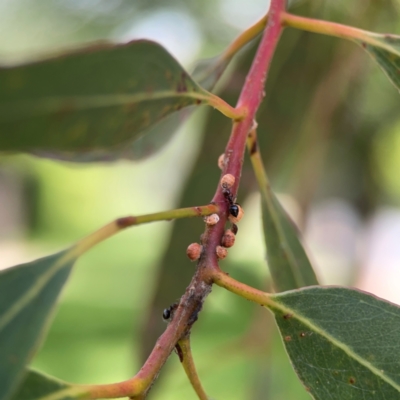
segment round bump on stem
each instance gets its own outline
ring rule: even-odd
[[[221,245],[226,248],[232,247],[234,245],[235,241],[235,235],[232,230],[228,229],[229,230],[226,230],[221,240]]]
[[[206,224],[210,226],[214,225],[218,223],[220,218],[219,218],[218,214],[212,214],[203,218]]]
[[[216,248],[216,252],[218,259],[222,260],[223,259],[227,257],[228,252],[226,248],[221,246],[217,246]]]
[[[186,251],[186,253],[188,257],[191,261],[195,261],[199,259],[203,248],[204,247],[197,243],[193,243],[189,245]]]
[[[235,182],[235,178],[233,175],[229,174],[225,174],[221,179],[220,183],[222,188],[226,190],[228,190],[233,186]]]
[[[218,166],[222,171],[225,167],[225,155],[224,153],[220,155],[218,159]]]

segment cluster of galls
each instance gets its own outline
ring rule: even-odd
[[[232,174],[227,174],[222,177],[220,184],[222,188],[223,193],[229,205],[229,219],[232,224],[231,229],[226,230],[221,240],[221,245],[216,247],[216,254],[219,259],[225,259],[228,253],[227,249],[233,246],[235,242],[235,236],[238,231],[236,223],[240,221],[244,213],[240,205],[236,203],[231,190],[235,182],[235,178]],[[199,259],[203,250],[203,246],[197,243],[193,243],[188,246],[186,253],[190,260],[194,261]],[[213,214],[204,218],[205,223],[210,226],[217,224],[219,221],[219,217],[217,214]]]

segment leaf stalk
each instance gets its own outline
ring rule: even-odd
[[[177,344],[177,348],[179,346],[180,351],[182,359],[181,360],[182,365],[189,380],[199,399],[200,400],[208,400],[208,397],[202,385],[196,369],[194,361],[191,350],[190,341],[190,334],[180,340]]]

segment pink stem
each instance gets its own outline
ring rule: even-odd
[[[243,108],[247,109],[247,116],[241,121],[234,123],[231,135],[225,150],[225,167],[222,172],[222,176],[228,173],[235,177],[235,183],[231,190],[232,194],[236,196],[240,179],[247,136],[254,124],[256,113],[264,96],[264,88],[267,75],[273,55],[282,31],[281,16],[285,11],[286,0],[272,0],[269,13],[269,18],[266,29],[238,100],[237,108]],[[212,201],[221,206],[221,214],[225,214],[225,222],[229,212],[228,206],[221,188],[219,185]],[[219,243],[224,227],[224,223],[219,223],[217,229],[213,229],[208,238],[208,245],[210,249],[215,248]]]

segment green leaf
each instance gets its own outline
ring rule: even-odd
[[[121,147],[139,138],[144,131],[168,115],[182,108],[207,101],[210,95],[195,83],[175,59],[161,46],[151,41],[139,40],[123,45],[105,45],[89,48],[76,52],[34,63],[15,67],[0,68],[0,152],[31,152],[57,158],[74,159],[75,154],[86,160],[92,154],[95,160],[99,154],[103,157],[114,150],[121,151]]]
[[[262,216],[265,240],[267,251],[267,259],[275,290],[278,291],[284,291],[306,286],[319,285],[313,269],[304,249],[298,238],[298,230],[294,223],[286,213],[272,191],[269,185],[261,190],[262,198]]]
[[[34,370],[29,370],[24,378],[17,391],[11,398],[10,400],[43,400],[50,395],[54,395],[62,390],[72,388],[74,386]],[[57,397],[57,400],[70,400],[76,398],[66,395]]]
[[[119,154],[117,154],[118,158],[137,160],[145,158],[155,153],[161,149],[167,144],[179,127],[192,113],[196,109],[194,105],[181,110],[168,116],[160,122],[145,131],[143,135],[128,146]],[[196,82],[203,88],[209,91],[213,89],[216,84],[228,65],[231,59],[221,59],[221,56],[213,58],[199,61],[195,67],[191,75]]]
[[[110,161],[114,161],[119,159],[136,160],[141,160],[154,154],[160,150],[169,142],[181,125],[195,110],[197,106],[189,106],[167,116],[149,128],[144,130],[140,136],[129,143],[120,146],[112,151],[110,149],[101,151],[91,152],[73,156],[73,161],[77,162]],[[204,89],[211,91],[228,65],[232,57],[228,59],[224,59],[219,56],[210,59],[200,60],[195,67],[191,77]],[[63,159],[71,159],[71,155],[67,156]]]
[[[7,400],[22,378],[25,371],[25,365],[31,360],[41,341],[42,336],[52,314],[56,302],[62,288],[66,282],[72,267],[77,257],[77,253],[74,248],[25,264],[20,265],[0,271],[0,400]]]
[[[362,46],[379,65],[396,88],[400,90],[400,36],[385,34],[378,34],[366,32],[365,33],[369,40],[367,41],[356,40],[356,42]]]
[[[361,291],[335,287],[314,287],[270,296],[272,303],[268,306],[273,311],[285,345],[296,372],[306,388],[315,399],[387,400],[400,398],[400,310],[398,306]]]

